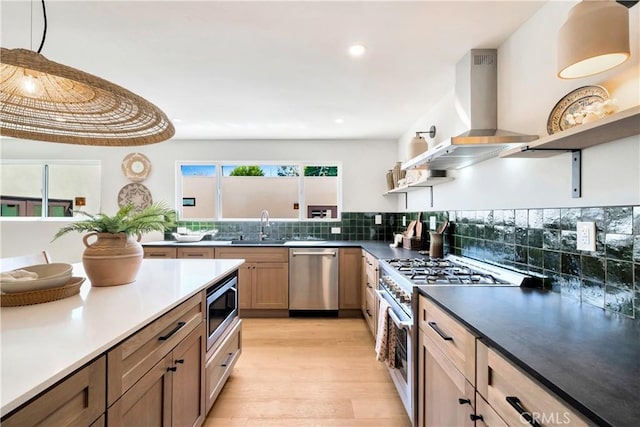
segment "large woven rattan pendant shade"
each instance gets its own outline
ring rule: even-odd
[[[0,48],[0,135],[18,138],[73,144],[112,146],[130,146],[157,143],[171,138],[175,134],[175,129],[164,113],[153,104],[123,88],[98,77],[49,60],[40,54],[30,50]]]

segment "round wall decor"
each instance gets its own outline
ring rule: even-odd
[[[120,208],[132,204],[136,211],[141,210],[149,206],[153,203],[152,196],[148,188],[142,184],[132,183],[133,184],[128,184],[122,187],[118,195],[118,204]]]
[[[140,153],[129,153],[123,160],[121,165],[123,173],[130,181],[137,182],[144,181],[148,177],[151,168],[151,164],[148,158],[144,155]]]

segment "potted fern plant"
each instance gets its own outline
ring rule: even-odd
[[[175,211],[169,208],[163,203],[158,202],[137,211],[133,205],[121,207],[115,215],[109,216],[102,213],[94,214],[78,211],[89,218],[73,223],[60,229],[54,236],[54,240],[70,232],[89,232],[82,238],[85,248],[82,259],[83,265],[86,273],[93,286],[110,286],[126,284],[134,282],[143,259],[143,249],[139,242],[142,234],[153,231],[163,231],[175,225],[176,219]],[[97,237],[93,243],[88,243],[91,237]]]

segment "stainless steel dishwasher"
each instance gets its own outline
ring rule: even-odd
[[[339,265],[338,248],[289,248],[289,307],[290,311],[303,310],[315,311],[326,310],[338,310],[339,306],[338,286],[339,274]]]

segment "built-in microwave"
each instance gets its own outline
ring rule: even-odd
[[[238,308],[237,285],[238,281],[236,271],[217,283],[207,289],[206,306],[207,346],[208,351],[213,344],[223,333],[227,326],[233,322],[238,316]]]

